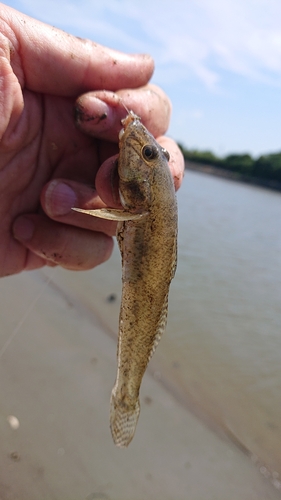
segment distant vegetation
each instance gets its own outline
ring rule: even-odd
[[[281,152],[262,156],[256,159],[252,158],[249,154],[232,154],[222,158],[215,155],[210,151],[189,150],[180,144],[179,144],[185,159],[191,162],[210,166],[239,174],[245,177],[259,179],[262,181],[271,181],[281,184]]]

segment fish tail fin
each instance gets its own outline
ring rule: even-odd
[[[127,447],[130,443],[133,438],[135,431],[140,412],[140,404],[138,398],[133,405],[129,405],[122,402],[112,393],[111,397],[110,408],[110,426],[113,439],[116,446],[121,447]]]

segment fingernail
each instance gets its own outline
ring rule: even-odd
[[[59,181],[53,180],[49,185],[45,193],[45,208],[48,215],[52,217],[60,216],[68,214],[71,210],[77,203],[77,197],[75,192],[66,184]]]
[[[34,225],[33,221],[24,216],[18,218],[15,222],[13,226],[13,234],[15,238],[16,239],[24,241],[27,241],[31,239],[33,235],[35,226]]]
[[[88,128],[92,130],[93,127],[98,130],[102,130],[111,126],[113,119],[113,113],[111,107],[101,100],[96,97],[88,95],[79,98],[76,104],[75,111],[75,115],[77,122],[84,128],[82,129]]]

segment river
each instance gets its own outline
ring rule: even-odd
[[[174,363],[177,381],[188,395],[214,420],[219,423],[255,456],[260,457],[273,469],[281,465],[280,441],[281,437],[281,237],[280,229],[281,211],[281,195],[275,192],[197,173],[188,171],[182,189],[179,193],[179,264],[170,302],[172,311],[162,354],[167,364]]]

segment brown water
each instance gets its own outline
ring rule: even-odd
[[[281,217],[281,194],[271,191],[213,177],[203,174],[187,171],[183,185],[178,195],[179,209],[179,258],[177,274],[171,288],[168,326],[165,335],[158,348],[153,361],[157,376],[169,380],[170,387],[183,403],[190,405],[213,425],[223,429],[271,471],[277,477],[281,470],[281,241],[280,225]],[[117,331],[121,276],[119,252],[117,248],[110,262],[93,271],[93,282],[83,292],[83,296],[112,330]],[[119,297],[115,303],[106,302],[106,298],[111,292]],[[99,299],[92,305],[91,294],[92,288]]]
[[[160,354],[170,366],[174,365],[175,377],[182,389],[208,414],[236,437],[239,442],[273,469],[281,469],[281,306],[281,194],[192,172],[188,172],[182,190],[179,194],[180,224],[179,249],[179,267],[171,298],[171,312],[168,330],[164,343],[164,348]]]

